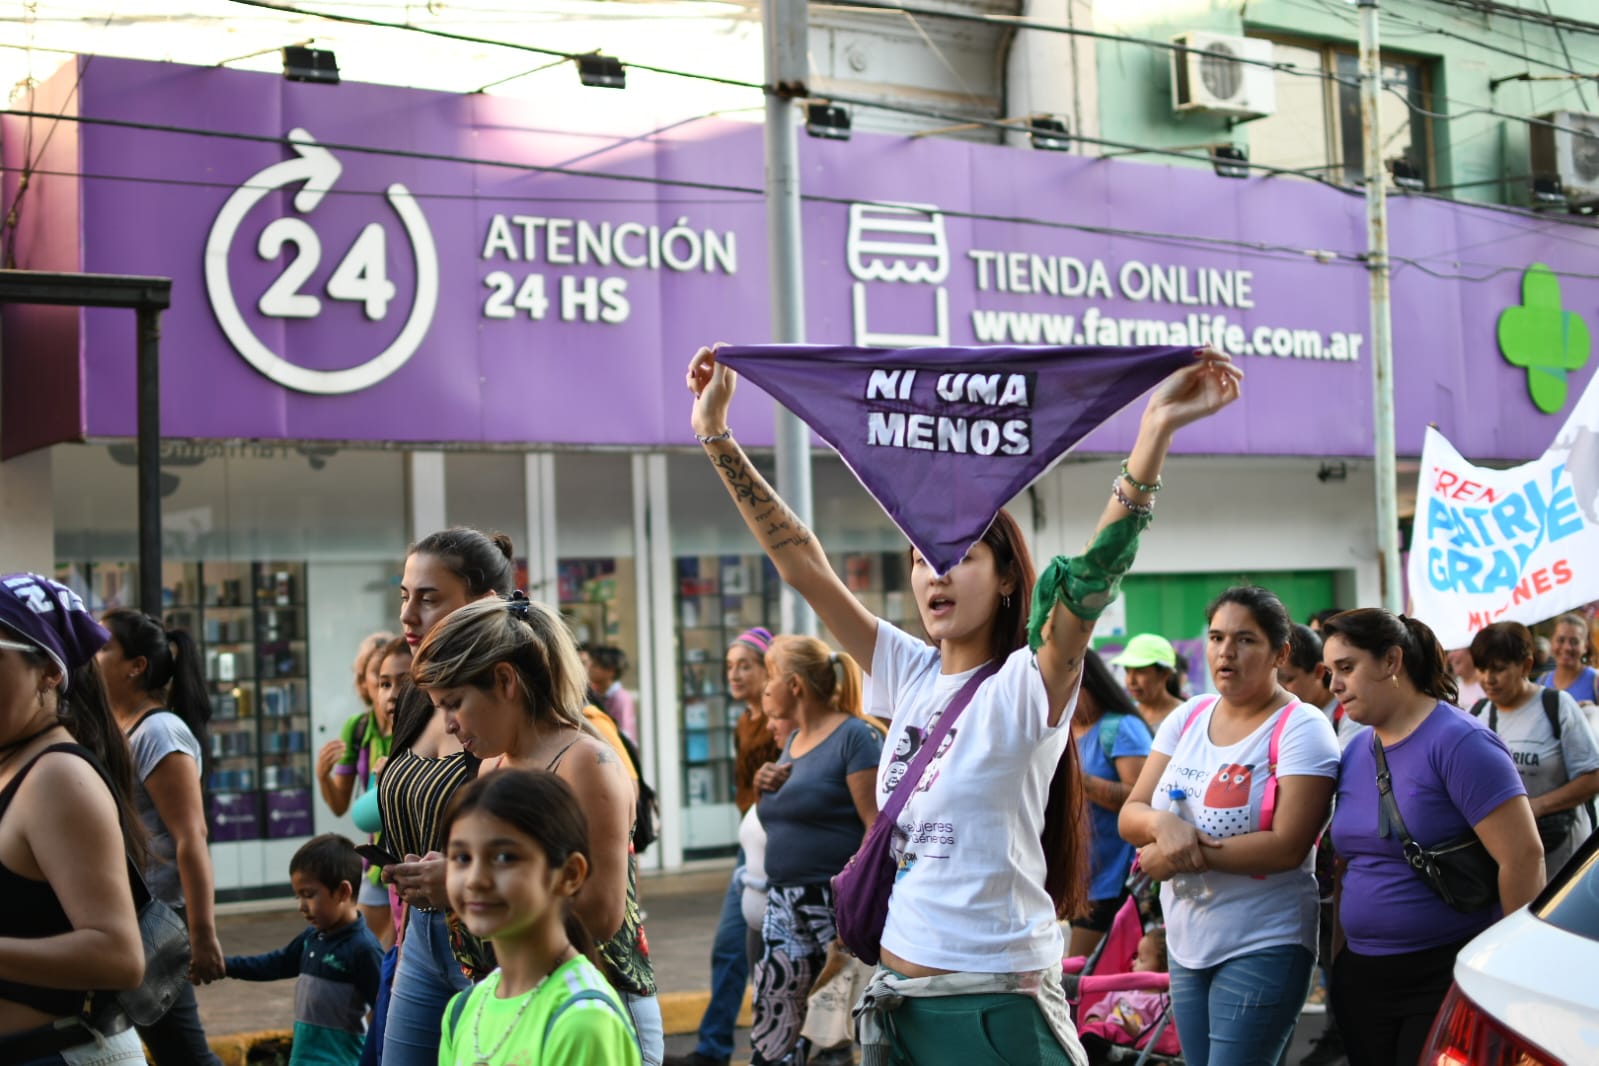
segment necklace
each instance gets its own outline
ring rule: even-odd
[[[523,998],[521,1003],[512,1019],[489,1050],[485,1052],[480,1045],[480,1027],[485,1001],[494,994],[494,989],[485,989],[485,996],[480,1001],[474,1016],[472,1031],[473,1066],[490,1066],[493,1059],[502,1049],[518,1026],[523,1016],[550,975],[564,963],[567,952],[572,950],[569,943],[561,952],[555,965],[550,972],[544,975]],[[500,980],[496,976],[496,989]]]
[[[34,740],[55,729],[60,723],[53,722],[44,727],[0,746],[0,768],[8,763],[15,754]]]

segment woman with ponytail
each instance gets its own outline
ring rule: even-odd
[[[202,787],[207,724],[211,710],[198,649],[186,630],[167,630],[158,620],[129,608],[107,611],[102,620],[112,637],[97,655],[112,709],[132,751],[136,808],[150,839],[151,856],[143,873],[153,895],[184,914],[191,939],[191,980],[204,984],[224,976],[223,955],[216,931],[212,871]],[[207,1066],[218,1063],[207,1042],[192,989],[187,986],[170,1011],[157,1024],[138,1028],[157,1066]]]
[[[836,938],[830,880],[848,863],[877,814],[875,779],[883,742],[876,726],[862,717],[861,673],[854,659],[811,636],[778,636],[767,652],[763,707],[769,719],[797,727],[776,763],[765,765],[756,773],[759,819],[766,832],[768,900],[762,931],[764,949],[755,967],[752,1032],[753,1066],[769,1066],[790,1061],[806,1017],[806,996],[826,961],[828,945]]]
[[[1506,745],[1484,723],[1455,707],[1456,688],[1433,632],[1421,622],[1376,608],[1343,612],[1322,623],[1323,652],[1332,690],[1349,716],[1366,728],[1343,749],[1331,834],[1341,864],[1338,916],[1342,945],[1332,966],[1331,1003],[1351,1066],[1410,1066],[1417,1061],[1433,1018],[1450,987],[1455,958],[1460,948],[1503,915],[1528,903],[1544,885],[1543,855],[1530,803]],[[1406,861],[1398,831],[1383,818],[1377,780],[1379,744],[1392,780],[1392,793],[1407,833],[1427,849],[1476,834],[1498,865],[1499,905],[1472,912],[1452,910]]]
[[[621,997],[639,1036],[645,1066],[659,1066],[664,1053],[664,1036],[653,973],[645,946],[637,901],[637,864],[630,845],[636,808],[634,786],[615,751],[595,733],[584,717],[585,672],[568,628],[553,609],[517,594],[509,599],[492,598],[465,605],[437,625],[419,645],[412,663],[411,680],[443,714],[446,730],[469,755],[482,760],[479,778],[505,770],[551,771],[569,786],[588,824],[589,870],[571,910],[599,944],[602,969]]]

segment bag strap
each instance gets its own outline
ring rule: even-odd
[[[628,1023],[626,1027],[633,1039],[636,1047],[641,1047],[640,1038],[630,1017],[626,1017],[608,992],[600,989],[586,988],[576,992],[556,1007],[547,1021],[542,1042],[547,1045],[555,1024],[568,1009],[583,1001],[600,1001],[619,1016],[623,1016]]]
[[[1200,701],[1192,710],[1184,721],[1179,731],[1179,738],[1181,738],[1204,712],[1212,708],[1219,700],[1221,696],[1212,696],[1208,701]]]
[[[1270,830],[1274,818],[1277,784],[1277,767],[1279,760],[1281,740],[1293,711],[1301,702],[1296,699],[1289,702],[1281,711],[1269,741],[1268,752],[1268,775],[1263,795],[1259,823],[1260,831]]]
[[[1098,740],[1107,761],[1114,767],[1115,763],[1114,754],[1115,742],[1122,724],[1126,717],[1125,713],[1105,713],[1100,718],[1098,726]]]
[[[1417,860],[1411,854],[1413,849],[1420,851],[1405,824],[1392,792],[1391,777],[1383,745],[1373,729],[1371,743],[1376,769],[1376,779],[1379,796],[1379,837],[1396,837],[1407,860],[1418,869]]]
[[[1555,741],[1560,743],[1562,736],[1562,732],[1560,720],[1560,704],[1559,699],[1560,691],[1551,686],[1545,686],[1541,693],[1543,710],[1547,719]]]
[[[456,1033],[467,1002],[472,992],[470,988],[456,994],[452,999],[449,1005],[445,1027],[451,1043],[456,1041]]]
[[[938,746],[953,727],[980,685],[1000,669],[998,661],[990,661],[978,670],[955,694],[911,761],[906,773],[879,812],[878,818],[886,818],[891,825],[895,823],[910,795],[918,786]]]

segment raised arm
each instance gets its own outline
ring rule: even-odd
[[[846,652],[869,668],[873,660],[878,620],[851,593],[832,568],[819,541],[779,497],[733,438],[728,424],[728,410],[738,377],[731,369],[717,362],[714,349],[701,347],[689,365],[686,384],[696,397],[692,415],[693,431],[713,463],[747,527],[773,563],[783,581],[803,597]]]
[[[1154,391],[1146,407],[1135,443],[1097,524],[1093,538],[1084,553],[1071,559],[1057,558],[1045,572],[1035,590],[1034,611],[1049,610],[1037,645],[1037,662],[1048,692],[1050,725],[1058,725],[1075,687],[1097,618],[1114,597],[1120,581],[1130,567],[1136,551],[1138,533],[1147,526],[1165,458],[1177,429],[1216,412],[1238,397],[1242,372],[1224,355],[1209,348],[1196,352],[1196,361],[1171,375]]]

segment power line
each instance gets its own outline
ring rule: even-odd
[[[1077,28],[1060,24],[1003,15],[941,10],[875,0],[842,0],[832,5],[841,9],[860,9],[1037,30],[1134,45],[1175,53],[1208,54],[1204,50],[1168,42]],[[258,0],[229,0],[235,4],[297,16],[318,18],[370,27],[422,33],[461,42],[504,47],[572,61],[583,53],[569,53],[511,41],[502,41],[407,23],[396,23],[355,16],[309,10]],[[1414,112],[1444,121],[1477,113],[1584,136],[1587,131],[1544,120],[1473,105],[1459,116],[1426,110],[1392,87],[1384,86]],[[1008,130],[1013,127],[985,120],[859,98],[850,99],[834,94],[826,97],[871,108],[940,119],[975,123]],[[1358,87],[1358,81],[1329,71],[1304,69],[1296,64],[1237,56],[1231,61],[1298,76],[1313,77],[1349,87]],[[649,72],[768,92],[771,88],[754,82],[626,62],[624,66]],[[1200,158],[1168,149],[1077,136],[1080,142],[1190,159]],[[1291,173],[1339,187],[1328,179],[1300,170],[1241,164],[1270,173]],[[1544,62],[1515,52],[1506,53],[1530,62]],[[1463,103],[1437,94],[1430,94],[1449,103]],[[1423,26],[1430,31],[1455,36],[1437,28]],[[1577,72],[1549,63],[1543,64],[1571,73]]]
[[[759,187],[585,170],[575,168],[337,142],[317,142],[329,151],[499,168],[533,174],[550,174],[670,188],[763,197],[765,190]],[[1001,214],[939,208],[940,213],[949,217],[1137,238],[1189,246],[1223,247],[1240,252],[1298,258],[1309,256],[1352,262],[1360,258],[1357,254],[1198,235],[1179,235],[1118,227],[1090,225]],[[284,137],[123,120],[66,115],[61,120],[120,129],[241,141],[293,148],[296,143]],[[838,205],[903,206],[892,201],[812,194],[801,197],[810,202]],[[13,109],[7,113],[24,118],[57,118],[54,114]],[[176,179],[132,178],[141,181],[163,182]],[[487,194],[481,200],[497,199]]]
[[[553,173],[570,177],[616,180],[651,186],[726,193],[747,199],[622,199],[595,197],[540,197],[412,191],[417,199],[614,204],[712,204],[726,206],[757,205],[765,191],[757,187],[576,170],[572,168],[327,142],[320,145],[329,150],[504,168],[532,173]],[[1364,265],[1365,252],[1315,249],[1230,238],[1078,223],[988,212],[938,208],[945,217],[1134,239],[1169,247],[1222,249],[1255,258],[1289,262],[1312,258],[1327,264]],[[1419,256],[1390,255],[1391,259],[1438,278],[1482,283],[1525,266],[1464,260],[1446,250]],[[63,120],[156,132],[293,146],[288,138],[64,115]],[[212,180],[38,170],[34,173],[98,180],[228,190],[253,186]],[[834,206],[903,206],[893,202],[803,193],[804,201]],[[387,191],[333,187],[328,194],[386,199]],[[1484,274],[1443,271],[1427,265],[1428,261],[1446,261],[1460,266],[1483,268]],[[1550,226],[1576,226],[1591,234],[1593,227],[1556,215],[1536,216]],[[1526,221],[1527,212],[1491,204],[1475,204],[1474,208],[1501,212]],[[1517,232],[1471,246],[1484,247],[1535,235]],[[1562,278],[1599,280],[1599,273],[1554,270]],[[51,113],[12,111],[20,117],[57,118]],[[1432,197],[1453,204],[1445,197]]]
[[[1557,14],[1551,10],[1546,14],[1510,5],[1494,0],[1430,0],[1435,4],[1537,24],[1554,29],[1599,34],[1599,24]]]
[[[388,29],[420,33],[460,43],[494,46],[573,61],[590,54],[544,48],[520,42],[481,37],[416,24],[391,22],[344,14],[311,10],[272,3],[267,0],[228,0],[238,5],[301,17],[318,18],[336,22],[373,28]],[[763,89],[760,84],[708,74],[676,70],[629,62],[625,66],[638,70],[741,88]]]

